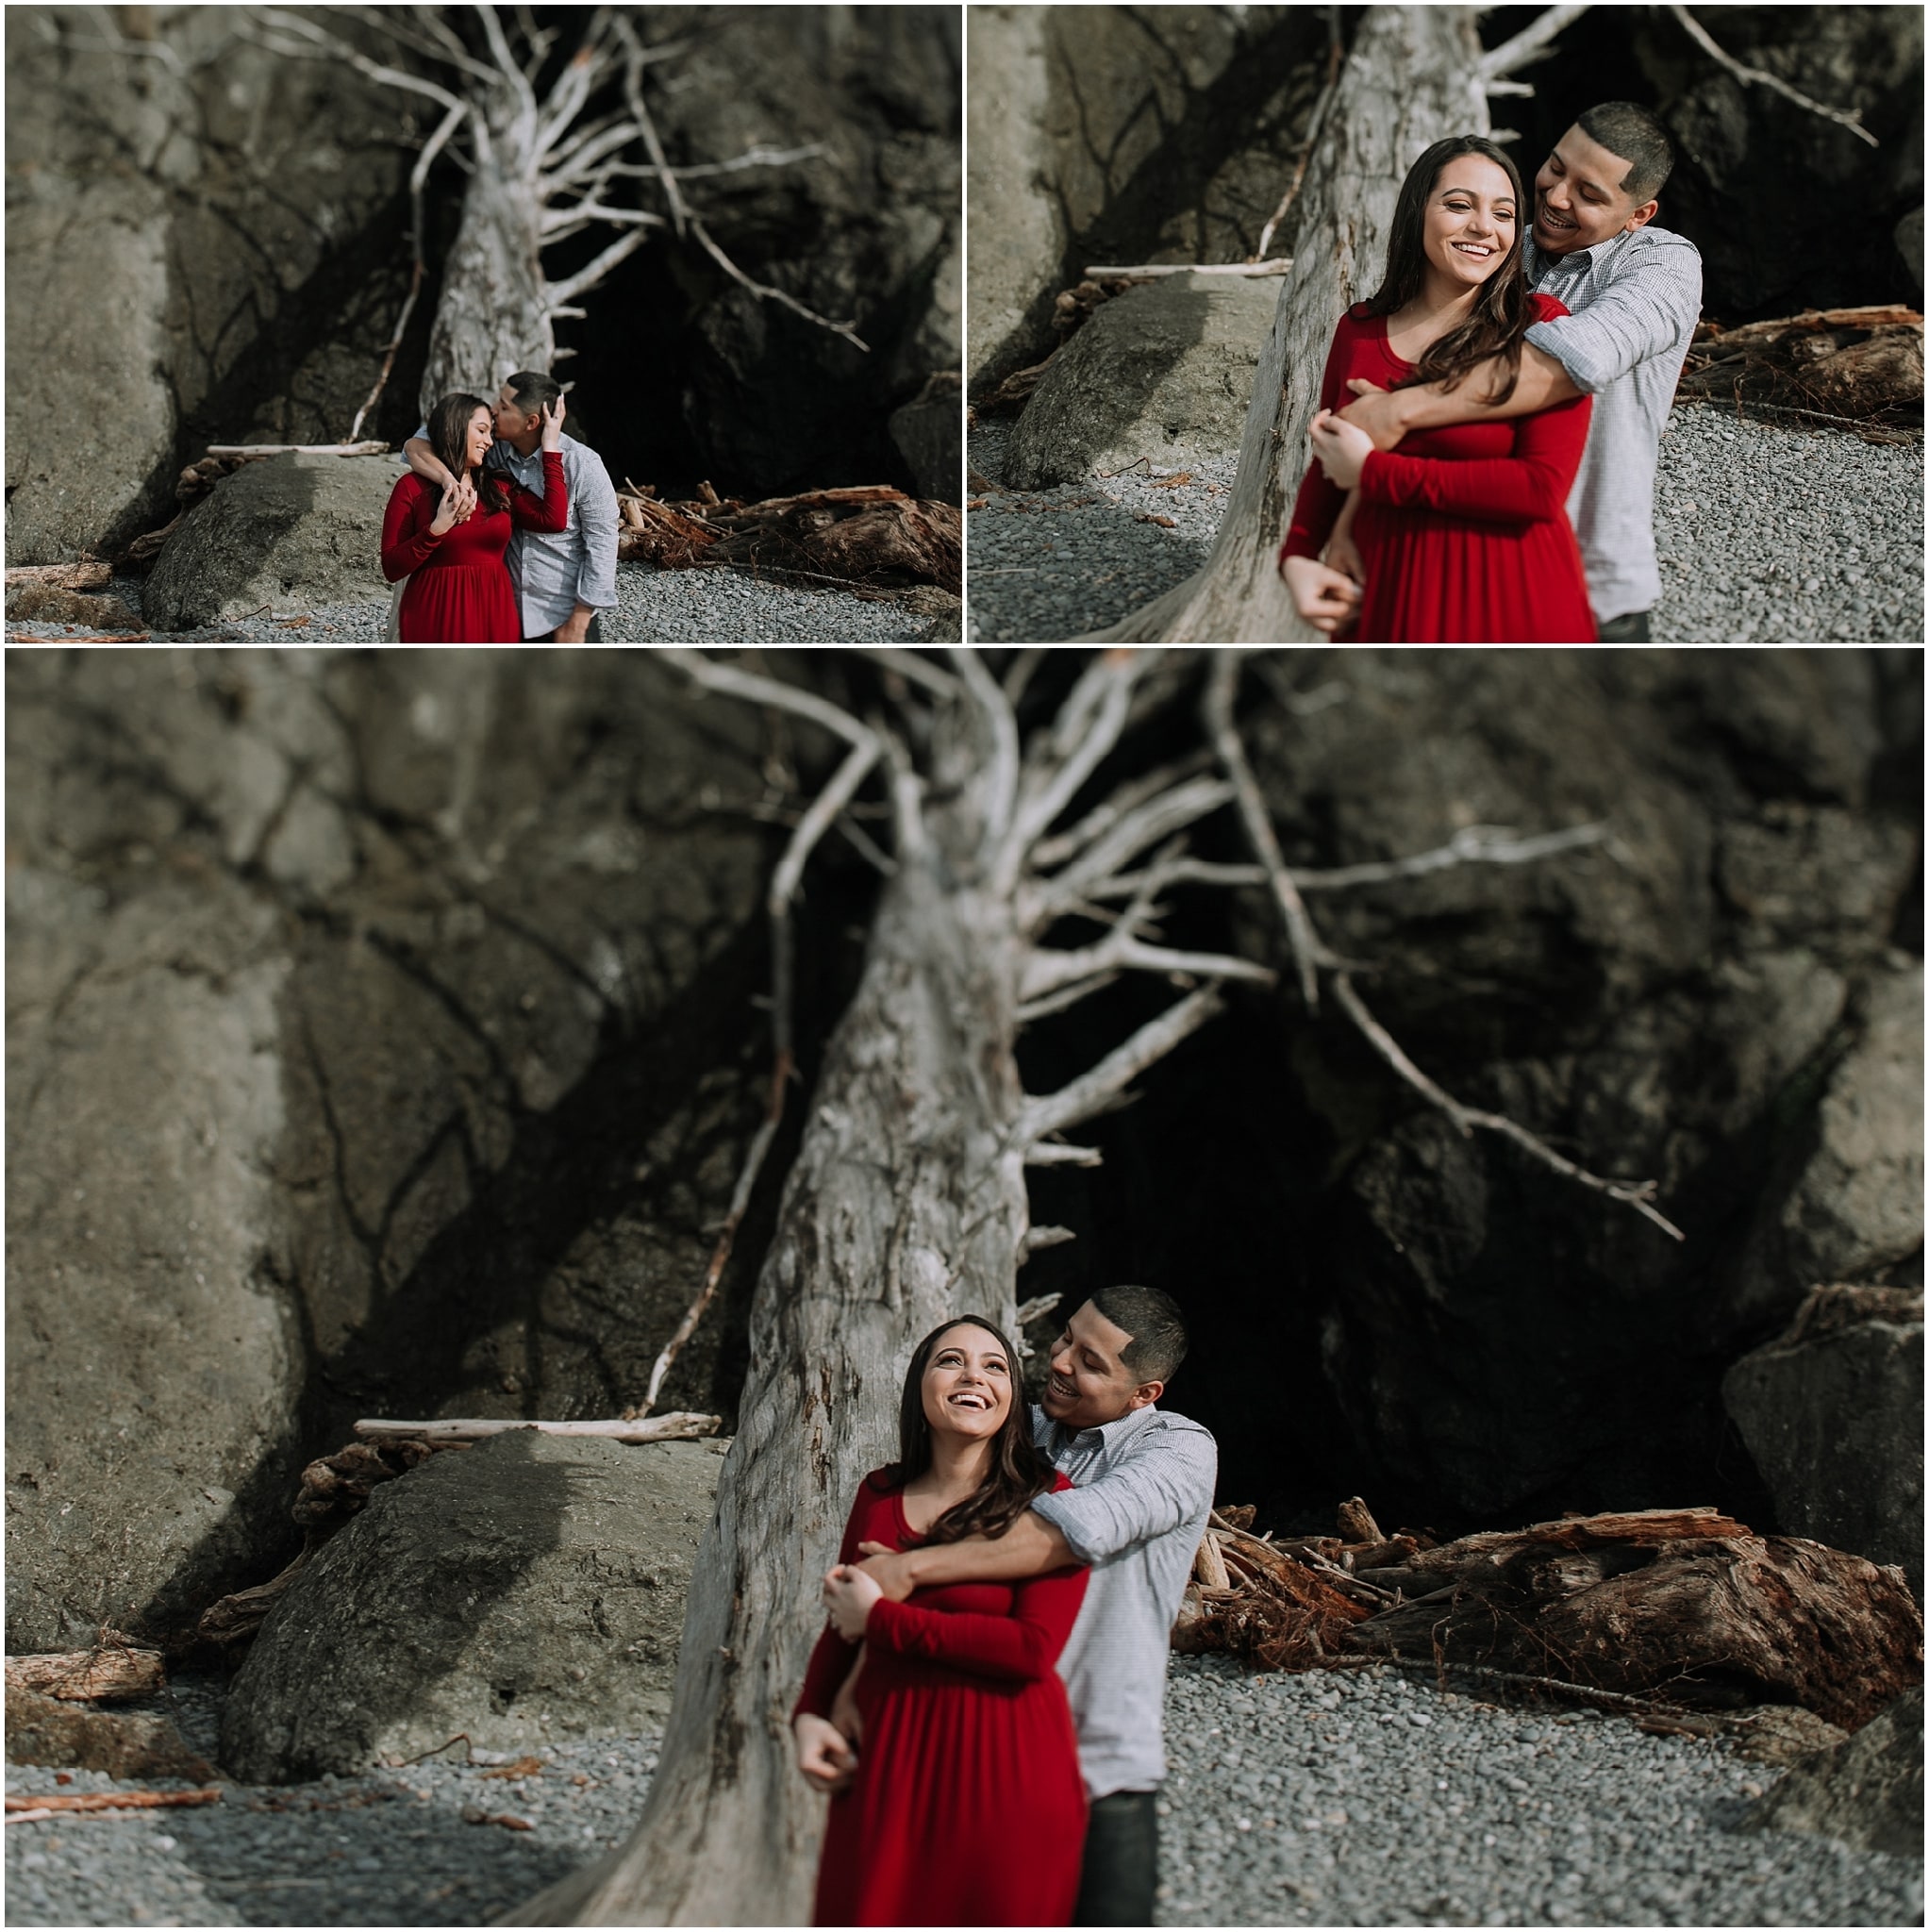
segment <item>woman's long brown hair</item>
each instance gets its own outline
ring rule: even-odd
[[[906,1372],[900,1409],[900,1458],[885,1474],[888,1487],[902,1488],[930,1469],[933,1460],[931,1430],[922,1401],[922,1379],[941,1337],[959,1326],[975,1326],[995,1338],[1006,1356],[1012,1390],[1008,1409],[993,1443],[991,1468],[974,1493],[944,1512],[925,1533],[925,1542],[944,1543],[975,1534],[994,1539],[1002,1535],[1035,1498],[1052,1487],[1056,1471],[1033,1443],[1029,1412],[1017,1372],[1017,1357],[1000,1329],[983,1318],[970,1315],[945,1322],[918,1343]]]
[[[1364,305],[1369,314],[1389,316],[1415,299],[1422,289],[1427,263],[1424,248],[1425,210],[1446,163],[1462,155],[1476,154],[1502,168],[1509,181],[1516,208],[1515,239],[1496,269],[1483,285],[1466,323],[1428,345],[1412,375],[1397,386],[1438,383],[1451,391],[1477,365],[1499,356],[1505,370],[1503,387],[1481,399],[1492,405],[1506,402],[1517,385],[1524,334],[1534,318],[1522,256],[1524,204],[1519,173],[1506,152],[1486,138],[1472,135],[1445,138],[1426,149],[1410,170],[1400,190],[1389,233],[1386,274],[1379,290]]]
[[[468,473],[467,436],[470,422],[475,409],[491,409],[484,398],[466,392],[452,392],[440,399],[429,413],[426,426],[431,449],[455,477],[460,478]],[[507,482],[486,464],[478,467],[477,493],[485,512],[507,508],[508,501]]]

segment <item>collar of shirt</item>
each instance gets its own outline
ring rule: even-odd
[[[1544,257],[1530,236],[1524,244],[1528,253],[1526,264],[1530,280],[1538,283],[1565,269],[1583,272],[1603,264],[1639,230],[1625,230],[1602,242],[1556,257]]]
[[[1052,1439],[1055,1449],[1063,1450],[1075,1447],[1092,1453],[1102,1451],[1114,1452],[1158,1417],[1156,1403],[1131,1410],[1110,1421],[1069,1435],[1056,1421],[1052,1425]]]

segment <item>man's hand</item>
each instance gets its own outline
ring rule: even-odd
[[[1394,449],[1406,432],[1403,393],[1386,391],[1365,378],[1350,378],[1345,385],[1356,398],[1339,412],[1339,421],[1365,432],[1377,451]]]
[[[1302,619],[1328,636],[1354,620],[1361,599],[1361,588],[1348,577],[1315,559],[1302,556],[1282,558],[1280,568]]]
[[[881,1542],[863,1541],[858,1545],[861,1561],[857,1567],[878,1586],[881,1595],[891,1601],[900,1602],[907,1598],[915,1586],[910,1574],[912,1566],[909,1557]]]
[[[822,1594],[831,1621],[843,1640],[855,1642],[862,1639],[872,1607],[883,1594],[877,1583],[859,1567],[837,1565],[826,1574]]]
[[[853,1780],[857,1767],[857,1755],[834,1724],[811,1713],[799,1713],[793,1724],[798,1768],[813,1789],[829,1795],[844,1790]]]
[[[595,608],[578,601],[570,618],[550,634],[550,641],[559,643],[574,643],[586,641],[589,624],[595,614]]]
[[[863,1720],[856,1698],[855,1686],[862,1668],[861,1655],[859,1662],[846,1677],[834,1699],[830,1723],[853,1747],[860,1747],[863,1740]]]
[[[465,519],[467,511],[463,509],[461,500],[464,484],[452,481],[445,487],[435,516],[429,526],[431,534],[441,537],[457,523]]]

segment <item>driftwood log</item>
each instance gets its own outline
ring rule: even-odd
[[[914,583],[932,583],[955,595],[961,593],[962,525],[960,510],[949,504],[913,499],[890,485],[854,486],[754,502],[722,498],[706,483],[697,497],[670,503],[659,499],[654,488],[627,482],[617,496],[623,524],[618,557],[646,560],[665,569],[727,566],[762,574],[830,582],[863,595],[887,596]]]
[[[165,1665],[160,1652],[114,1631],[103,1631],[99,1641],[88,1651],[8,1657],[4,1666],[7,1684],[65,1701],[105,1703],[137,1699],[156,1694],[165,1688]]]
[[[1820,310],[1723,329],[1719,323],[1704,322],[1696,328],[1677,394],[1793,409],[1841,420],[1894,425],[1920,411],[1923,397],[1923,318],[1920,312],[1893,305]]]
[[[1233,1525],[1239,1512],[1215,1511],[1175,1632],[1174,1648],[1232,1650],[1271,1668],[1291,1670],[1372,1658],[1472,1667],[1501,1682],[1618,1703],[1721,1709],[1749,1705],[1796,1705],[1851,1730],[1921,1680],[1922,1618],[1900,1573],[1802,1539],[1759,1537],[1712,1507],[1584,1515],[1433,1545],[1418,1536],[1384,1538],[1356,1498],[1342,1509],[1342,1538],[1275,1543]]]

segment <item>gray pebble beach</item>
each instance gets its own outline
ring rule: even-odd
[[[957,634],[943,623],[894,598],[870,599],[833,587],[814,588],[762,579],[730,569],[664,571],[639,561],[617,565],[618,610],[602,622],[607,642],[799,642],[830,644],[928,641]],[[388,617],[388,601],[304,608],[293,602],[188,633],[147,632],[153,641],[251,641],[335,645],[383,642]],[[51,641],[86,641],[100,635],[72,626],[8,621],[8,633]],[[141,579],[117,576],[108,592],[141,614]]]
[[[1212,1657],[1172,1658],[1167,1701],[1168,1782],[1162,1794],[1160,1924],[1496,1924],[1891,1925],[1921,1923],[1921,1865],[1805,1835],[1737,1829],[1748,1804],[1776,1775],[1719,1742],[1643,1734],[1627,1721],[1568,1710],[1504,1708],[1386,1669],[1287,1677]],[[221,1802],[202,1807],[72,1817],[8,1827],[8,1917],[16,1925],[483,1924],[627,1836],[647,1793],[658,1740],[650,1736],[544,1746],[540,1771],[504,1777],[505,1763],[430,1761],[284,1788],[225,1785]],[[215,1679],[185,1678],[169,1693],[185,1737],[203,1754],[214,1751],[221,1690]],[[54,1772],[9,1764],[8,1793],[54,1790]],[[65,1791],[116,1789],[104,1774],[76,1772]]]
[[[1663,591],[1650,624],[1655,643],[1921,641],[1923,636],[1923,452],[1920,434],[1899,442],[1868,442],[1853,429],[1747,420],[1720,406],[1677,405],[1661,441],[1655,515]],[[1062,641],[1106,627],[1188,576],[1206,560],[1238,467],[1235,454],[1186,453],[1113,476],[1041,491],[1009,491],[1001,484],[1011,420],[991,418],[971,431],[972,468],[999,488],[973,492],[967,521],[969,636],[985,642]]]

